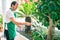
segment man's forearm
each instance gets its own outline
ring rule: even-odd
[[[15,21],[15,19],[14,18],[10,18],[10,19],[14,24],[19,25],[28,25],[26,26],[32,25],[28,22],[19,22]]]

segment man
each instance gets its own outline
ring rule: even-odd
[[[14,40],[15,36],[16,36],[15,25],[19,26],[20,25],[25,25],[30,26],[31,24],[32,23],[24,22],[19,22],[15,21],[14,16],[14,12],[17,8],[18,7],[18,3],[15,1],[14,0],[11,4],[11,8],[7,11],[6,16],[6,23],[4,23],[8,26],[6,28],[5,26],[5,31],[4,32],[7,40]]]

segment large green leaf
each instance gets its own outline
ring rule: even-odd
[[[29,3],[24,3],[19,7],[19,11],[21,11],[28,16],[31,16],[32,14],[35,10],[35,5],[36,4],[32,3],[27,4]]]
[[[54,24],[57,20],[60,20],[60,0],[41,0],[39,4],[38,2],[37,8],[39,15],[37,17],[39,16],[38,20],[39,19],[45,26],[49,26],[49,19],[46,17],[50,15],[50,18],[52,18]],[[43,4],[40,4],[41,3]]]

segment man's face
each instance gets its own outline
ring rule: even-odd
[[[18,5],[18,3],[14,4],[16,5],[12,5],[12,9],[15,10],[17,9]]]

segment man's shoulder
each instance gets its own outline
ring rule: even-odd
[[[12,12],[10,9],[5,13],[9,14],[13,13]]]
[[[11,9],[8,9],[7,13],[8,12],[12,12]]]

